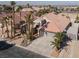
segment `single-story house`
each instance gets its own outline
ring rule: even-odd
[[[45,29],[49,32],[55,32],[53,33],[58,32],[62,32],[68,29],[68,28],[70,24],[70,20],[65,16],[63,16],[60,14],[57,15],[53,13],[51,13],[44,15],[43,18],[50,21],[47,28]]]
[[[65,16],[62,16],[62,14],[55,14],[52,12],[53,13],[49,13],[44,15],[40,18],[36,20],[35,19],[36,23],[41,21],[41,19],[44,20],[45,19],[48,23],[49,21],[47,28],[45,30],[48,32],[56,33],[57,32],[62,32],[67,30],[70,24],[70,20]],[[39,21],[38,22],[38,20],[39,20]]]

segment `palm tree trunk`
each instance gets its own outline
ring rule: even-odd
[[[2,36],[3,34],[3,26],[2,28]]]
[[[30,37],[30,23],[28,23],[28,40]]]
[[[21,20],[21,10],[20,12],[20,22]],[[20,32],[21,34],[21,30],[20,28]]]
[[[9,37],[9,32],[7,24],[7,21],[5,19],[6,25],[6,27],[7,37]]]
[[[1,36],[2,38],[3,32],[3,23],[2,21],[2,25],[1,29],[2,27],[2,32]]]
[[[20,22],[21,20],[21,10],[20,12]]]
[[[13,37],[15,37],[15,28],[14,30],[15,26],[15,16],[14,5],[13,8],[13,18],[12,16],[13,20],[13,35],[14,33]]]
[[[11,22],[11,39],[13,37],[12,32],[13,32],[12,28],[13,30],[12,23],[12,19]]]
[[[14,38],[15,36],[15,12],[13,13],[14,19],[13,17],[14,23]]]
[[[33,39],[33,23],[31,29],[32,41]]]

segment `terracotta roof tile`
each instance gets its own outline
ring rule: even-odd
[[[43,18],[47,20],[51,20],[50,21],[47,28],[46,29],[47,31],[52,32],[63,32],[64,30],[70,22],[70,20],[64,16],[63,16],[60,14],[57,15],[53,13],[50,13],[43,16]]]

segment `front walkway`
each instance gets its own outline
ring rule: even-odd
[[[71,55],[71,57],[75,58],[79,58],[79,50],[78,52],[79,48],[79,41],[73,41],[72,44]]]

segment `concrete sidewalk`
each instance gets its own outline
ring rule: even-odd
[[[79,58],[79,50],[78,52],[79,48],[79,41],[73,40],[74,41],[70,42],[70,46],[69,46],[62,50],[59,56],[61,58]]]

